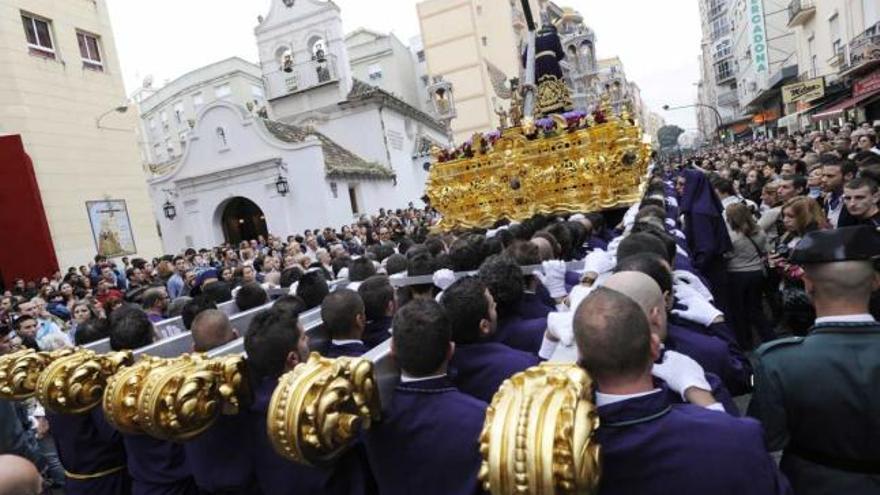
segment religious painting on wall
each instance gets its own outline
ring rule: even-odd
[[[86,205],[90,223],[98,254],[111,258],[136,254],[136,248],[125,200],[109,200],[87,201]]]

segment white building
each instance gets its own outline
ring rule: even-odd
[[[141,117],[142,152],[145,163],[152,165],[161,164],[178,159],[183,153],[187,133],[192,129],[197,112],[217,100],[232,102],[245,107],[256,108],[266,105],[262,77],[259,67],[238,57],[232,57],[186,73],[157,90],[152,90],[149,83],[139,91],[138,103]]]
[[[697,120],[701,131],[707,136],[715,136],[721,123],[726,124],[734,121],[740,113],[740,103],[737,91],[737,79],[738,67],[733,48],[731,9],[732,0],[700,0],[699,5],[701,17],[702,36],[700,61],[701,65],[701,85],[698,92]]]
[[[393,34],[385,34],[366,29],[361,27],[345,36],[345,43],[348,50],[353,77],[389,92],[415,108],[424,109],[427,91],[420,89],[415,60],[409,47],[405,45]]]
[[[205,106],[197,113],[181,159],[149,181],[166,252],[233,242],[269,232],[284,236],[317,226],[341,226],[360,214],[420,202],[427,176],[425,153],[434,144],[445,143],[445,128],[431,117],[390,92],[355,78],[343,32],[339,9],[334,3],[315,0],[286,1],[272,0],[270,11],[255,30],[271,121],[223,99]],[[279,186],[285,182],[289,191],[285,195]],[[164,215],[170,205],[175,215]]]

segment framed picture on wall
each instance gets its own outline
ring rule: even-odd
[[[136,247],[125,200],[116,200],[109,199],[96,201],[87,201],[86,205],[97,253],[110,258],[132,255],[137,252]]]

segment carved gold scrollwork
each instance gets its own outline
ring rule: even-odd
[[[282,376],[272,397],[267,418],[268,434],[276,451],[281,455],[297,463],[318,466],[330,464],[352,444],[360,432],[369,428],[373,421],[378,420],[381,410],[378,392],[373,376],[373,364],[365,359],[343,357],[335,359],[326,359],[313,352],[307,362]]]
[[[598,427],[598,414],[591,398],[592,383],[587,373],[575,365],[546,363],[515,375],[503,383],[488,409],[480,440],[480,449],[483,459],[479,477],[484,489],[494,495],[519,493],[537,495],[590,494],[596,491],[600,474],[599,447],[592,435]]]
[[[139,424],[137,415],[138,407],[138,400],[145,381],[148,375],[156,369],[170,365],[173,361],[149,356],[144,356],[132,366],[123,368],[108,380],[102,403],[106,419],[113,427],[121,432],[129,434],[142,434],[143,430]]]
[[[122,367],[130,365],[133,360],[131,351],[116,352],[104,355],[99,355],[87,349],[77,349],[74,353],[54,361],[41,374],[37,383],[37,397],[44,407],[54,412],[62,414],[77,414],[85,412],[100,404],[107,380]]]
[[[42,372],[54,361],[73,353],[74,349],[65,349],[49,352],[40,352],[30,349],[23,349],[0,357],[0,398],[10,400],[21,400],[29,398],[35,395],[39,378]]]

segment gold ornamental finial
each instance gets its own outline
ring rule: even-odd
[[[104,355],[99,355],[87,349],[77,349],[74,353],[52,362],[39,377],[36,390],[38,399],[45,408],[60,414],[78,414],[87,411],[100,404],[107,380],[122,367],[131,365],[133,358],[131,351],[116,352]]]
[[[480,449],[483,459],[479,476],[485,490],[494,495],[524,494],[537,495],[562,495],[591,494],[596,492],[600,474],[599,447],[593,436],[598,426],[598,414],[592,400],[592,382],[586,372],[576,365],[546,363],[517,374],[504,382],[494,397],[488,410],[480,440]]]
[[[267,420],[267,428],[270,439],[276,451],[284,457],[298,463],[315,466],[322,466],[331,463],[351,445],[362,430],[368,429],[374,420],[378,420],[381,410],[378,392],[373,375],[373,364],[367,359],[343,357],[335,359],[326,359],[313,352],[307,362],[298,366],[281,377],[271,399]]]
[[[15,400],[22,400],[32,397],[36,393],[37,383],[42,372],[54,361],[73,353],[74,349],[69,348],[50,352],[38,352],[32,349],[23,349],[0,357],[0,399]]]

